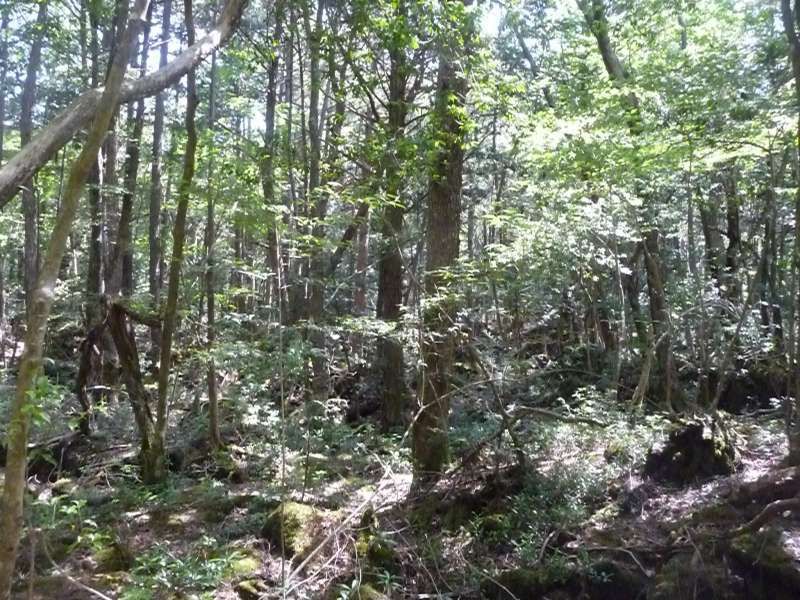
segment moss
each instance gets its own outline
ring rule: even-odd
[[[521,600],[537,600],[554,588],[566,582],[569,578],[569,574],[548,569],[532,569],[520,568],[503,572],[492,579],[485,579],[481,586],[482,597],[495,600],[510,600],[514,598]]]
[[[800,589],[800,572],[797,561],[786,549],[783,533],[777,527],[753,533],[748,533],[738,536],[731,541],[731,556],[745,574],[750,596],[765,595],[773,595],[779,591],[784,592]]]
[[[262,567],[262,558],[260,554],[252,550],[237,550],[230,564],[226,570],[226,578],[235,578],[256,573]]]
[[[312,506],[290,501],[279,505],[267,515],[265,522],[261,530],[262,537],[269,541],[275,549],[280,550],[283,541],[285,551],[288,556],[303,555],[310,549],[314,541],[314,524],[322,517],[322,512]]]
[[[361,584],[349,596],[350,600],[388,600],[388,596],[376,590],[375,588],[368,584]]]
[[[93,557],[97,565],[96,571],[100,573],[108,573],[129,570],[133,564],[134,560],[130,550],[115,542],[94,552]]]
[[[238,583],[234,588],[238,595],[243,600],[258,600],[263,597],[268,588],[263,581],[259,579],[249,579]]]

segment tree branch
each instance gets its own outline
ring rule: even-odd
[[[68,142],[82,128],[90,123],[95,114],[103,92],[103,87],[85,91],[62,111],[21,150],[0,169],[0,211],[13,199],[21,185],[30,178]],[[118,105],[154,95],[177,81],[227,41],[235,31],[244,8],[249,0],[228,0],[215,28],[202,39],[185,50],[163,68],[137,80],[124,82],[118,100]]]

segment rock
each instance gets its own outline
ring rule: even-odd
[[[263,597],[268,590],[268,587],[264,581],[260,579],[248,579],[235,584],[234,589],[238,595],[243,600],[258,600]]]
[[[727,567],[712,556],[702,556],[698,553],[684,552],[674,556],[663,566],[657,575],[653,586],[647,596],[648,600],[675,600],[681,598],[713,598],[721,600],[749,597],[743,594],[742,580],[730,571]]]
[[[267,515],[265,522],[261,530],[261,536],[270,542],[274,551],[280,552],[282,542],[287,556],[303,556],[307,552],[311,550],[316,539],[320,523],[324,515],[323,511],[312,506],[290,501],[279,505]]]
[[[110,544],[99,549],[93,555],[94,562],[96,563],[96,571],[99,573],[108,573],[120,571],[126,571],[130,569],[134,562],[134,558],[130,550],[120,543],[115,541]]]
[[[535,569],[519,568],[502,572],[492,579],[485,579],[481,585],[481,594],[483,598],[494,600],[538,600],[551,590],[560,586],[567,582],[572,574],[566,571],[560,572],[543,568]]]
[[[669,434],[666,442],[650,448],[644,467],[644,475],[658,481],[682,485],[720,475],[726,475],[734,472],[736,460],[735,447],[728,437],[724,435],[718,425],[712,432],[712,424],[703,419],[699,419],[677,424]]]
[[[590,569],[585,579],[584,590],[588,597],[598,600],[633,600],[644,597],[645,592],[650,582],[648,578],[637,565],[625,563],[615,560],[606,559],[593,564]]]
[[[361,584],[349,596],[350,600],[389,600],[389,597],[375,589],[375,588],[368,584]]]
[[[730,547],[730,555],[734,563],[743,576],[746,583],[746,597],[755,598],[764,598],[768,597],[772,600],[779,600],[797,597],[797,590],[800,590],[800,557],[793,545],[793,539],[798,531],[787,532],[777,528],[771,528],[754,533],[747,533],[732,539]]]

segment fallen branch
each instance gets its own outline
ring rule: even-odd
[[[800,496],[794,498],[777,500],[770,503],[755,517],[747,523],[737,528],[730,532],[730,537],[735,537],[743,534],[757,531],[770,521],[776,518],[786,511],[800,511]]]

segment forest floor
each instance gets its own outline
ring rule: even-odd
[[[569,420],[534,414],[516,424],[527,461],[520,469],[507,436],[497,436],[501,419],[491,411],[492,390],[464,373],[460,392],[453,400],[452,437],[453,462],[446,477],[432,488],[413,493],[406,432],[382,433],[369,419],[347,424],[345,401],[310,428],[299,403],[283,423],[273,407],[264,413],[252,399],[243,397],[223,432],[227,448],[214,454],[205,444],[205,416],[188,395],[175,404],[186,409],[173,411],[172,474],[165,486],[145,487],[137,479],[136,443],[126,402],[112,400],[98,416],[97,433],[87,440],[72,436],[55,462],[33,457],[29,530],[20,556],[21,585],[15,598],[113,598],[121,600],[183,598],[467,598],[794,598],[800,586],[800,521],[792,511],[779,512],[763,527],[730,535],[772,501],[800,493],[800,471],[780,467],[786,452],[782,418],[777,409],[730,417],[726,423],[737,452],[735,472],[677,485],[642,475],[650,447],[666,440],[674,425],[658,414],[632,420],[593,387],[576,392],[579,402],[559,407]],[[503,390],[509,412],[533,407],[523,385]],[[48,439],[66,428],[67,421],[40,426],[40,439]]]

